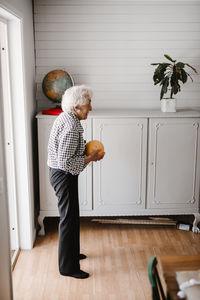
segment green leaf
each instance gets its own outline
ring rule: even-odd
[[[172,88],[174,94],[177,94],[178,93],[178,89],[177,85],[174,85]]]
[[[181,62],[178,62],[176,65],[176,67],[181,68],[181,69],[184,68],[185,64]]]
[[[190,65],[186,63],[186,65],[192,69],[195,73],[198,73],[196,69]]]
[[[172,87],[172,89],[174,94],[176,94],[181,91],[180,86],[178,83],[176,84]]]
[[[162,86],[160,96],[160,101],[163,97],[164,95],[164,91]]]
[[[181,69],[181,73],[180,76],[181,74],[180,79],[183,83],[186,83],[188,75],[187,77],[187,74],[184,69]]]
[[[173,71],[170,81],[170,84],[172,88],[175,86],[177,86],[178,82],[178,78],[177,75],[178,73],[176,71],[176,66],[175,68],[174,66]]]
[[[154,74],[164,74],[164,73],[166,69],[170,64],[166,63],[161,63],[163,64],[159,64],[157,68],[155,70]]]
[[[181,80],[181,69],[177,68],[176,71],[176,75],[177,81],[180,80]]]
[[[165,77],[165,80],[163,84],[163,89],[164,93],[167,93],[168,89],[167,90],[169,83],[169,78],[167,77]]]
[[[189,76],[192,82],[193,82],[193,80],[190,74],[186,72],[187,76]]]
[[[160,97],[160,101],[163,97],[165,93],[166,94],[168,90],[169,80],[168,76],[167,78],[166,76],[162,81],[162,85],[163,83],[161,90]]]
[[[151,65],[159,65],[159,63],[151,63]]]
[[[174,63],[177,61],[175,60],[173,60],[169,55],[165,54],[163,55],[169,60]]]
[[[155,85],[162,81],[165,77],[165,73],[166,69],[169,65],[168,63],[162,63],[164,64],[159,64],[157,68],[155,69],[153,77],[154,85]]]

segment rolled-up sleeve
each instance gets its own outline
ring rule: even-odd
[[[69,172],[73,175],[77,175],[81,172],[83,171],[86,166],[85,161],[84,163],[85,154],[78,155],[77,152],[79,145],[79,132],[77,131],[68,131],[62,133],[59,139],[58,150],[58,168],[65,170]]]

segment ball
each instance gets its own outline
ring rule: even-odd
[[[98,153],[98,154],[102,154],[104,151],[104,147],[102,143],[100,141],[96,140],[93,140],[89,142],[86,145],[86,155],[89,156],[92,152],[97,150],[100,149],[101,149]]]

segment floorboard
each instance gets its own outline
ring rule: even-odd
[[[157,256],[158,260],[160,255],[185,254],[195,254],[200,253],[200,236],[191,232],[182,231],[170,226],[104,224],[94,223],[88,218],[81,218],[81,252],[87,254],[88,258],[81,261],[81,269],[90,273],[90,278],[82,280],[61,276],[58,271],[57,259],[58,235],[58,218],[48,218],[45,225],[46,233],[45,237],[37,237],[35,245],[33,249],[29,251],[21,251],[18,261],[13,272],[13,278],[14,300],[105,300],[151,300],[151,290],[147,274],[147,268],[148,262],[151,256]],[[159,264],[158,268],[161,273]]]

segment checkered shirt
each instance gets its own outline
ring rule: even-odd
[[[85,151],[85,142],[83,138],[83,128],[81,124],[79,119],[72,113],[68,113],[62,112],[56,119],[51,130],[48,146],[48,158],[47,163],[49,167],[62,170],[67,171],[73,175],[77,175],[88,165],[84,163]]]

